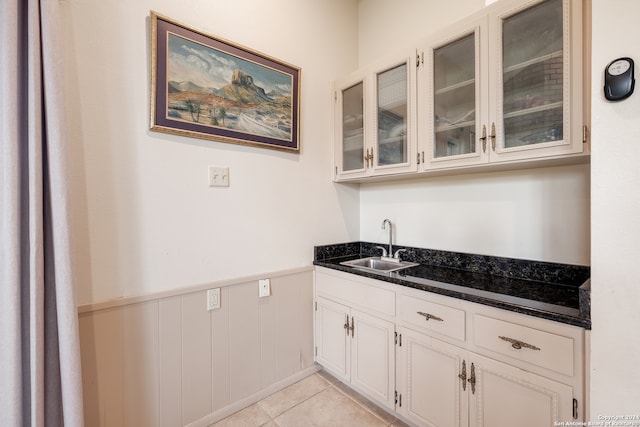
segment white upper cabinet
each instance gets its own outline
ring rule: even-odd
[[[583,28],[583,0],[501,0],[430,36],[416,50],[413,46],[404,54],[378,62],[334,83],[334,180],[339,181],[353,180],[362,182],[375,177],[406,176],[417,173],[455,173],[460,168],[507,169],[536,165],[553,165],[588,162],[589,147],[587,142],[588,100],[583,98],[589,78],[583,65],[583,39],[588,40],[588,31]]]
[[[415,119],[416,115],[416,67],[414,55],[401,55],[375,64],[334,83],[335,147],[335,181],[416,171],[416,152],[417,140]]]
[[[490,87],[490,101],[495,105],[491,109],[491,127],[495,119],[496,131],[492,146],[493,161],[505,161],[536,157],[580,153],[584,150],[582,100],[582,13],[580,1],[562,0],[530,1],[518,7],[500,7],[490,17],[490,34],[495,34],[490,51],[498,52],[494,61],[490,62],[490,75],[495,85]],[[496,102],[491,98],[495,94]]]
[[[488,118],[487,109],[487,84],[480,79],[487,74],[482,70],[487,61],[486,53],[487,35],[487,17],[480,17],[449,28],[432,41],[423,51],[424,64],[419,71],[419,117],[420,159],[424,169],[461,166],[487,163],[489,159],[486,139],[481,139],[483,129]]]
[[[424,65],[419,71],[418,84],[419,90],[420,156],[425,155],[424,170],[557,157],[584,152],[582,96],[583,90],[582,67],[582,6],[580,0],[530,0],[526,1],[502,1],[430,38],[424,49]]]

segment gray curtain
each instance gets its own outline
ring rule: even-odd
[[[75,300],[70,239],[66,140],[64,118],[61,35],[58,0],[0,0],[0,325],[0,426],[83,426],[81,376],[77,312]]]

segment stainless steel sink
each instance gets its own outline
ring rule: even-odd
[[[404,261],[389,261],[385,260],[380,257],[369,257],[354,260],[341,262],[340,264],[351,267],[365,270],[385,273],[395,271],[419,265],[420,264]]]

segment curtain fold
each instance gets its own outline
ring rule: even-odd
[[[0,5],[0,33],[2,42],[0,52],[0,231],[0,423],[5,426],[82,426],[83,422],[80,355],[70,232],[67,151],[63,92],[61,34],[58,0],[1,0]]]

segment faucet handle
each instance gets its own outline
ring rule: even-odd
[[[408,250],[404,249],[399,249],[397,250],[396,250],[394,255],[393,257],[397,259],[399,259],[399,253],[401,252],[405,252]]]
[[[382,250],[382,255],[380,256],[384,257],[387,257],[387,251],[384,247],[380,246],[377,246],[375,247]]]

